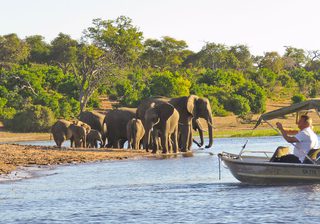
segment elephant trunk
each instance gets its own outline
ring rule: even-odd
[[[196,120],[196,121],[198,124],[198,129],[200,140],[199,146],[200,145],[199,147],[202,147],[204,143],[203,130],[201,125],[199,121],[200,120]]]
[[[211,114],[207,120],[209,135],[209,143],[206,147],[205,145],[205,148],[210,148],[213,144],[213,121],[212,116]]]

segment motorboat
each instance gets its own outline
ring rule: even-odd
[[[310,164],[300,163],[290,163],[270,162],[270,155],[272,156],[273,151],[244,151],[245,145],[239,154],[224,152],[218,154],[219,159],[230,171],[233,176],[241,182],[251,184],[267,184],[271,185],[282,184],[291,184],[320,183],[320,161],[319,156],[311,158],[307,154],[306,156],[311,162]],[[287,114],[304,112],[302,113],[310,112],[310,110],[315,110],[319,116],[320,100],[309,100],[263,114],[259,118],[254,128],[258,127],[263,122],[265,122],[272,126],[268,121],[275,118],[282,117]],[[220,173],[220,166],[219,171]]]
[[[228,168],[234,177],[240,181],[240,182],[252,184],[266,184],[270,185],[285,184],[295,183],[293,184],[314,183],[320,183],[320,165],[316,164],[289,163],[269,162],[268,157],[256,156],[241,156],[231,153],[223,152],[218,154],[218,155],[221,160]]]

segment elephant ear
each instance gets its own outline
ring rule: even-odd
[[[195,116],[195,105],[198,98],[198,97],[194,95],[190,95],[187,99],[187,110],[191,115]]]
[[[165,103],[163,104],[161,104],[157,106],[157,111],[158,109],[160,119],[164,121],[168,120],[170,116],[174,113],[174,108],[171,104]]]

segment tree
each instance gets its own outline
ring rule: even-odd
[[[278,74],[284,69],[284,62],[281,56],[276,52],[266,52],[264,56],[261,59],[261,60],[258,65],[259,68],[267,68]]]
[[[125,65],[132,65],[139,57],[143,51],[143,46],[142,42],[143,38],[143,33],[139,31],[137,27],[132,24],[132,20],[129,18],[124,16],[120,16],[115,20],[103,20],[99,18],[93,20],[93,26],[86,29],[83,37],[84,41],[90,40],[96,46],[106,52],[110,52],[117,57],[118,61]]]
[[[27,42],[30,47],[30,53],[29,60],[30,62],[39,63],[47,63],[49,59],[50,49],[50,45],[48,44],[44,41],[44,37],[39,35],[33,35],[35,36],[30,36],[26,37],[25,41]]]
[[[173,38],[168,36],[164,36],[161,40],[151,39],[147,39],[144,44],[145,51],[141,57],[142,61],[148,66],[155,68],[159,68],[163,70],[166,69],[170,69],[174,70],[178,68],[191,53],[191,51],[187,50],[188,46],[185,41],[181,40],[177,40]]]
[[[291,70],[295,68],[300,68],[306,63],[306,59],[305,52],[303,49],[294,48],[294,47],[287,46],[283,57],[284,65],[284,69],[289,70]]]
[[[0,36],[0,61],[4,62],[19,63],[26,61],[28,57],[30,52],[29,45],[24,41],[20,39],[19,38],[16,34],[7,34],[9,35]]]
[[[238,61],[238,65],[235,69],[243,71],[248,71],[252,69],[253,67],[253,57],[250,52],[248,46],[244,45],[234,45],[236,46],[231,46],[229,52],[234,55],[237,59]]]
[[[71,70],[72,64],[76,63],[77,57],[77,51],[78,41],[74,40],[68,35],[61,33],[59,33],[58,37],[55,38],[51,43],[51,47],[52,47],[50,55],[50,58],[54,64],[56,64],[62,69],[65,74],[69,71]]]

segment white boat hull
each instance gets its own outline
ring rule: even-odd
[[[308,183],[320,183],[320,165],[306,164],[281,163],[275,162],[270,162],[260,157],[247,157],[243,156],[239,158],[238,156],[233,154],[227,153],[222,153],[218,155],[223,162],[227,166],[235,178],[244,183],[257,184],[286,184],[293,183],[297,184]]]

